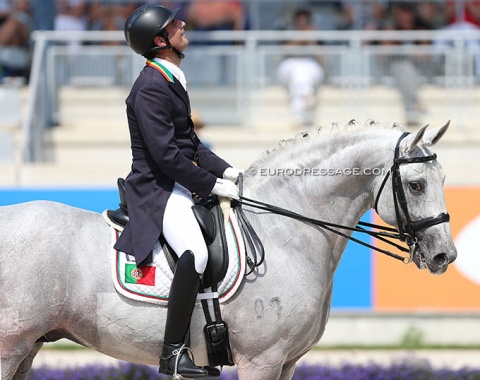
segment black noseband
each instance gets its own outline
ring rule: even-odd
[[[442,213],[435,217],[428,217],[421,220],[415,222],[411,222],[412,227],[413,231],[418,232],[435,225],[447,222],[449,222],[450,218],[449,214],[447,213]]]

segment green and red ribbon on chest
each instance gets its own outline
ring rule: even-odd
[[[151,67],[155,69],[161,73],[165,78],[168,82],[173,83],[174,81],[174,77],[173,75],[165,66],[158,62],[153,60],[147,60],[146,65]]]

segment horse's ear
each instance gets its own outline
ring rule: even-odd
[[[404,141],[405,141],[406,149],[404,149],[405,154],[409,154],[416,148],[417,144],[421,141],[428,126],[429,125],[425,125],[425,126],[419,129],[418,131],[411,134],[406,137]]]
[[[443,127],[439,128],[432,129],[427,131],[424,136],[422,141],[425,146],[429,146],[433,145],[439,141],[448,129],[450,123],[450,119]]]

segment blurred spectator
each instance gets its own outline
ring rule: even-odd
[[[0,23],[2,23],[6,17],[10,13],[11,9],[11,5],[9,1],[7,0],[0,0]]]
[[[290,105],[294,126],[299,127],[312,123],[314,107],[316,102],[316,94],[318,89],[324,78],[324,69],[316,58],[308,54],[302,53],[288,55],[280,64],[277,69],[277,77],[280,83],[286,87],[288,91],[290,100]],[[300,9],[294,13],[294,29],[301,31],[311,31],[315,29],[312,23],[310,10],[306,9]],[[289,41],[286,45],[305,45],[315,43],[311,41],[297,41]]]
[[[186,15],[186,21],[187,27],[196,31],[236,30],[244,30],[245,22],[243,8],[241,1],[231,0],[192,0],[188,7]],[[216,44],[215,42],[210,44]]]
[[[388,0],[342,0],[343,12],[345,19],[345,29],[362,30],[381,30],[385,28],[385,22],[388,5]]]
[[[474,74],[478,80],[480,77],[480,42],[474,34],[480,30],[480,1],[474,1],[458,2],[448,1],[446,9],[447,11],[448,24],[444,27],[440,28],[434,43],[435,48],[439,51],[446,45],[453,46],[456,34],[454,32],[459,31],[466,35],[466,47],[472,55],[474,59]]]
[[[343,11],[342,2],[338,0],[334,1],[324,0],[320,1],[316,0],[312,0],[308,1],[303,1],[302,7],[311,11],[311,22],[316,30],[337,30],[345,28],[345,23],[343,15]]]
[[[480,1],[472,0],[458,1],[453,1],[449,0],[451,1],[447,1],[446,7],[447,17],[447,21],[449,25],[466,22],[480,27]]]
[[[34,30],[54,30],[54,26],[56,14],[56,0],[30,0],[30,9],[33,20]]]
[[[65,31],[72,30],[86,30],[87,26],[86,3],[84,0],[57,0],[57,13],[55,21],[55,30]]]
[[[192,0],[186,7],[186,27],[191,30],[205,32],[228,30],[243,30],[245,25],[244,11],[242,2],[238,0]],[[229,70],[231,70],[232,57],[226,53],[214,57],[215,62],[208,63],[215,67],[218,72],[219,84],[224,85],[229,84]],[[225,45],[232,43],[229,41],[205,41],[191,40],[190,45]],[[207,63],[206,59],[203,63]]]
[[[446,13],[444,4],[439,1],[422,1],[417,4],[417,9],[418,17],[424,25],[425,24],[430,29],[437,29],[445,26],[446,22]]]
[[[415,62],[412,58],[402,54],[397,55],[393,53],[389,66],[389,73],[393,78],[396,86],[401,94],[405,115],[405,121],[407,125],[417,125],[421,114],[425,112],[425,109],[419,98],[419,89],[421,85],[425,80],[422,76],[419,69],[416,65],[419,61],[424,65],[428,64],[423,56],[415,55]],[[397,30],[401,31],[414,30],[427,30],[429,27],[419,19],[416,12],[417,8],[415,3],[407,2],[396,2],[391,4],[391,17],[385,29],[386,30]],[[403,44],[423,44],[429,42],[421,41],[383,41],[384,44],[392,43]]]
[[[0,79],[11,76],[26,77],[27,79],[30,65],[30,36],[32,25],[32,19],[30,13],[29,4],[28,0],[13,0],[9,1],[2,1],[0,8]]]
[[[54,29],[57,31],[83,31],[87,29],[87,25],[86,4],[85,0],[59,0],[57,3],[57,13],[55,20]],[[80,41],[70,41],[68,43],[69,49],[73,51],[80,45]]]
[[[90,3],[89,14],[89,29],[94,30],[105,30],[110,31],[119,30],[123,30],[126,18],[140,5],[136,2],[129,2],[118,0],[104,0],[102,1],[93,1]]]

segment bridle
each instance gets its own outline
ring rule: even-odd
[[[248,206],[291,218],[318,226],[357,243],[407,263],[411,263],[418,239],[416,233],[438,224],[448,222],[450,218],[448,213],[442,213],[434,217],[429,217],[416,221],[412,221],[409,213],[400,173],[400,165],[432,161],[436,159],[436,154],[420,157],[399,157],[400,143],[410,133],[406,132],[400,136],[395,147],[393,163],[389,171],[384,177],[374,202],[374,208],[377,212],[378,201],[390,175],[392,179],[392,188],[396,218],[398,229],[359,221],[356,227],[351,227],[323,221],[307,217],[286,209],[270,204],[248,198],[241,195],[239,200],[233,202],[245,241],[252,256],[247,256],[247,264],[250,269],[245,275],[252,273],[254,269],[263,263],[265,253],[263,244],[246,217],[242,206]],[[393,246],[403,252],[409,252],[409,257],[405,257],[377,247],[362,241],[338,230],[339,229],[364,233]],[[243,175],[239,176],[239,186],[241,194],[243,189]],[[398,240],[407,244],[407,248],[388,239]],[[400,209],[407,220],[405,225],[402,221]],[[365,228],[374,228],[380,231],[375,231]]]
[[[392,189],[394,200],[395,211],[400,240],[407,243],[410,248],[410,256],[412,256],[417,242],[418,242],[417,233],[432,226],[450,221],[450,217],[448,213],[441,213],[437,216],[433,217],[429,217],[416,221],[412,221],[409,212],[401,177],[400,169],[400,165],[407,164],[426,162],[435,160],[437,156],[433,154],[421,157],[399,157],[399,150],[400,142],[410,133],[406,132],[400,136],[395,148],[393,164],[390,170],[386,175],[377,194],[374,205],[374,208],[378,215],[378,202],[387,181],[390,175],[392,176]],[[401,221],[400,208],[404,215],[406,220],[405,226]]]

